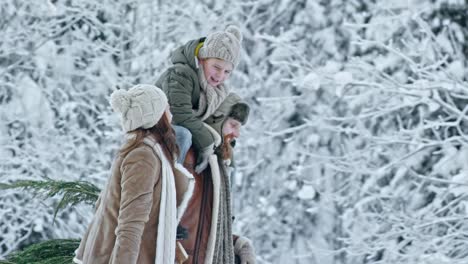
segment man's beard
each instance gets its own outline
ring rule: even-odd
[[[230,160],[232,157],[233,152],[233,148],[232,143],[235,142],[235,138],[234,135],[230,134],[228,134],[224,136],[224,138],[223,143],[221,148],[223,161],[224,160]]]

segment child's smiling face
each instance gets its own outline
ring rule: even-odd
[[[233,69],[232,63],[216,58],[209,58],[205,59],[201,59],[200,61],[204,71],[204,75],[209,85],[216,87],[219,85],[223,84],[225,80],[229,78]]]

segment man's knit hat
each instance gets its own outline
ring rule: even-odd
[[[143,128],[147,129],[153,127],[160,119],[163,115],[168,104],[168,101],[166,96],[162,90],[154,86],[145,84],[138,84],[127,91],[123,90],[117,90],[112,93],[110,99],[111,105],[115,112],[120,113],[121,115],[122,126],[125,132],[133,131],[138,128]]]
[[[244,102],[238,102],[232,106],[231,111],[228,116],[238,121],[243,125],[244,125],[248,122],[247,121],[249,115],[250,109],[249,105]]]
[[[235,68],[238,64],[240,56],[240,51],[242,38],[242,34],[239,28],[235,26],[231,25],[226,28],[225,31],[221,31],[215,32],[209,35],[205,40],[203,45],[199,51],[198,57],[202,59],[207,58],[216,58],[224,60],[232,63]]]

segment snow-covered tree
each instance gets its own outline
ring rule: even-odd
[[[256,117],[255,135],[250,140],[250,156],[242,171],[249,188],[242,193],[250,198],[249,209],[243,212],[252,218],[241,224],[260,240],[269,241],[260,245],[269,262],[290,262],[291,249],[298,263],[434,263],[463,263],[467,258],[460,249],[466,246],[462,241],[466,234],[464,205],[465,201],[466,154],[466,113],[467,97],[465,41],[467,35],[462,18],[439,15],[454,13],[466,18],[466,3],[414,3],[409,5],[407,1],[386,3],[330,1],[314,11],[315,18],[321,17],[319,9],[323,11],[323,28],[314,32],[315,41],[307,41],[309,50],[318,50],[315,56],[300,56],[307,53],[286,32],[268,38],[273,50],[282,49],[272,72],[281,76],[261,90],[267,95],[259,100],[260,118]],[[267,144],[258,138],[265,137],[264,130],[271,141]],[[308,33],[303,31],[297,35],[307,39]]]

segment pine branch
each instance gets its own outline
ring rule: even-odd
[[[62,198],[56,207],[54,213],[54,220],[59,210],[69,206],[73,206],[83,202],[89,204],[93,204],[98,198],[100,190],[98,187],[91,183],[84,181],[71,181],[73,182],[49,180],[41,181],[23,180],[19,180],[8,184],[0,183],[0,190],[22,188],[29,190],[33,190],[36,194],[42,194],[49,198],[62,194]]]
[[[6,262],[0,262],[2,264],[52,264],[50,263],[59,264],[67,264],[71,263],[74,256],[74,251],[79,247],[80,240],[74,239],[57,239],[55,240],[51,240],[40,243],[34,244],[26,248],[22,251],[16,252],[9,256]]]

